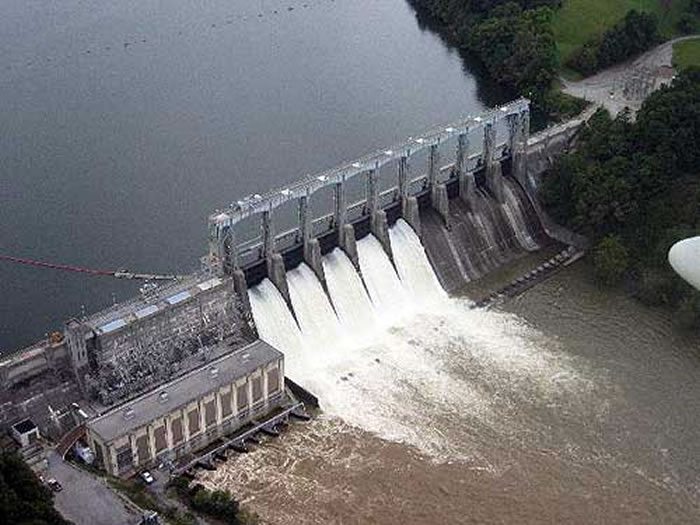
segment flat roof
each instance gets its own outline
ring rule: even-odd
[[[109,333],[123,327],[127,324],[123,318],[119,318],[97,328],[103,334]]]
[[[141,319],[146,317],[158,311],[158,306],[156,305],[151,305],[137,311],[133,314],[139,319]]]
[[[32,419],[27,418],[13,425],[12,428],[16,430],[18,433],[23,434],[32,431],[37,428],[35,424],[30,420]]]
[[[86,320],[80,322],[101,334],[109,333],[123,328],[130,323],[144,318],[194,297],[198,294],[215,288],[224,283],[225,278],[213,277],[207,273],[200,272],[183,277],[175,281],[160,283],[158,287],[146,295],[140,295],[90,315]]]
[[[188,404],[192,401],[203,397],[213,391],[253,372],[262,366],[283,358],[283,354],[267,343],[259,339],[249,345],[229,353],[152,390],[147,393],[116,407],[88,422],[87,426],[108,443],[135,430]]]
[[[166,302],[172,305],[178,304],[179,303],[191,297],[191,293],[189,291],[185,290],[165,299]]]

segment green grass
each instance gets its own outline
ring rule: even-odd
[[[677,35],[676,24],[681,14],[687,7],[689,0],[671,0],[670,8],[666,11],[661,0],[564,0],[563,6],[555,13],[553,27],[561,62],[565,62],[573,51],[595,36],[600,35],[625,16],[628,11],[634,9],[642,11],[655,13],[659,22],[660,32],[664,38],[670,38]]]
[[[678,69],[683,69],[692,66],[696,66],[700,67],[700,38],[697,39],[687,40],[674,44],[673,49],[673,64]]]

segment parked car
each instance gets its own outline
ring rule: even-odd
[[[141,477],[144,482],[149,485],[153,483],[155,481],[153,477],[150,472],[146,471],[145,471],[141,473]]]
[[[56,479],[52,478],[47,481],[47,486],[48,484],[49,488],[55,492],[59,492],[62,490],[62,486]]]

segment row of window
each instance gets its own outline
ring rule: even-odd
[[[245,419],[249,414],[259,411],[264,405],[262,376],[253,377],[251,384],[253,410],[249,412],[248,382],[236,387],[236,411],[240,419]],[[199,434],[201,430],[200,405],[186,413],[186,423],[193,446],[203,437]],[[275,367],[267,372],[267,396],[270,401],[276,400],[281,396],[279,368]],[[203,404],[204,418],[204,428],[210,432],[215,431],[217,420],[216,397]],[[132,446],[128,443],[116,451],[117,459],[117,467],[120,472],[124,472],[133,466]],[[139,463],[143,464],[151,459],[148,433],[137,438],[135,442]],[[170,425],[173,444],[173,448],[183,444],[184,440],[183,416],[179,416],[171,420]],[[164,423],[153,431],[155,454],[158,455],[168,447],[167,436],[167,428]],[[232,405],[232,392],[230,391],[219,395],[222,411],[222,419],[227,419],[233,414]]]

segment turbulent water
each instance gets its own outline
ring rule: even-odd
[[[363,287],[349,273],[348,261],[336,253],[326,258],[324,268],[331,281],[355,284],[353,294],[328,287],[337,312],[336,344],[318,346],[305,332],[309,326],[300,319],[301,331],[269,280],[250,291],[259,334],[285,350],[288,375],[313,391],[320,397],[324,413],[310,423],[294,425],[280,439],[262,444],[254,453],[233,458],[215,472],[201,474],[207,486],[229,488],[267,523],[386,523],[390,524],[473,523],[697,523],[700,517],[700,350],[696,336],[680,334],[664,314],[646,309],[620,295],[600,291],[590,285],[581,268],[569,269],[511,302],[506,312],[472,309],[468,300],[444,296],[410,227],[399,223],[390,233],[397,273],[375,238],[367,237],[358,244]],[[372,330],[359,339],[343,329],[358,320],[341,312],[355,304],[367,308],[368,299],[376,313]],[[377,305],[393,309],[394,317],[380,316]],[[309,280],[291,274],[290,285],[296,280],[316,290]],[[317,307],[330,316],[330,304]]]

